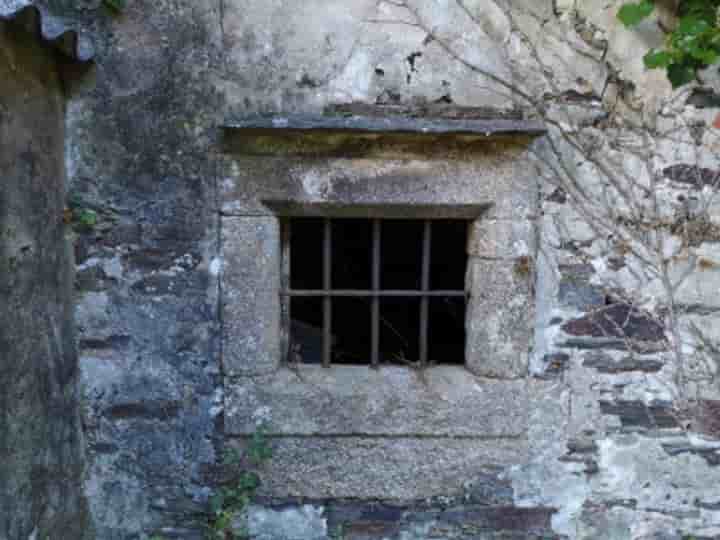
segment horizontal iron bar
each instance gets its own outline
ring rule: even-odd
[[[410,290],[379,290],[375,291],[371,290],[289,290],[279,293],[283,296],[312,297],[373,297],[377,296],[398,297],[464,297],[468,295],[465,291],[449,290],[428,291]]]

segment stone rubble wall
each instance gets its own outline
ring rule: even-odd
[[[293,158],[247,158],[227,149],[218,126],[231,116],[271,111],[316,113],[335,103],[480,106],[514,109],[523,101],[467,66],[468,62],[511,82],[530,96],[543,97],[561,156],[581,185],[602,195],[597,171],[560,140],[560,127],[590,126],[602,144],[601,156],[617,159],[613,144],[629,140],[632,122],[677,129],[680,142],[655,141],[663,158],[654,167],[671,175],[662,186],[662,206],[669,216],[695,194],[685,177],[719,169],[712,125],[718,112],[712,73],[703,74],[706,90],[672,93],[662,73],[643,69],[641,52],[662,42],[662,32],[650,21],[634,32],[622,28],[613,17],[620,2],[525,0],[409,1],[412,12],[391,1],[182,0],[154,2],[137,0],[117,19],[99,15],[97,2],[84,2],[70,14],[97,36],[97,67],[69,89],[66,158],[73,195],[98,212],[100,223],[77,240],[77,319],[89,464],[85,486],[98,538],[200,537],[225,442],[244,448],[254,412],[288,408],[285,436],[272,439],[277,455],[267,465],[261,500],[248,511],[248,525],[256,538],[533,538],[613,539],[708,538],[720,536],[718,386],[705,380],[680,388],[662,317],[662,286],[633,261],[610,250],[608,236],[591,229],[566,195],[525,155],[521,170],[534,197],[508,198],[504,215],[491,215],[479,242],[496,280],[510,279],[498,270],[522,255],[533,259],[534,335],[531,350],[507,374],[504,363],[491,361],[493,384],[522,386],[511,414],[522,412],[519,423],[494,424],[499,431],[525,425],[524,432],[491,444],[456,436],[369,436],[367,425],[354,438],[320,435],[291,405],[313,401],[316,388],[290,387],[287,400],[276,405],[271,390],[285,388],[265,350],[275,342],[266,329],[277,321],[249,316],[232,298],[250,298],[256,276],[249,261],[235,268],[224,249],[253,249],[259,237],[272,239],[275,220],[255,197],[279,178],[297,179],[297,195],[318,201],[353,193],[354,178],[337,172],[362,169],[361,186],[377,163],[345,161],[305,168]],[[705,227],[696,242],[702,260],[680,290],[685,348],[694,352],[688,321],[717,334],[717,239]],[[471,168],[454,177],[478,197],[489,184]],[[540,139],[529,148],[540,164],[558,159]],[[458,165],[434,155],[432,163],[451,180]],[[621,169],[639,177],[642,167],[621,152]],[[390,196],[398,175],[376,173],[378,180]],[[641,355],[627,351],[627,335],[645,345]],[[445,196],[441,181],[418,193]],[[634,308],[612,300],[631,295]],[[467,385],[488,383],[468,375]],[[712,205],[711,224],[720,216]]]

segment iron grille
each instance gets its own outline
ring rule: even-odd
[[[463,309],[466,296],[466,290],[432,290],[430,286],[431,274],[431,261],[433,241],[433,220],[422,220],[421,285],[419,289],[385,289],[381,287],[382,269],[381,247],[382,243],[383,219],[370,219],[372,231],[371,240],[371,289],[347,289],[333,288],[333,257],[335,247],[333,241],[333,219],[325,218],[322,222],[322,289],[292,289],[291,284],[292,270],[291,266],[292,224],[297,218],[282,221],[282,284],[281,291],[282,309],[283,347],[287,359],[291,343],[291,298],[316,298],[322,300],[322,365],[329,368],[332,362],[333,332],[333,298],[362,298],[370,301],[370,365],[377,368],[380,364],[381,298],[419,298],[419,312],[418,359],[412,362],[424,366],[428,364],[429,326],[430,302],[432,298],[463,298]]]

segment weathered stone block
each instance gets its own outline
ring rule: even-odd
[[[450,204],[475,204],[492,205],[505,217],[522,215],[529,203],[520,201],[533,195],[522,186],[517,188],[513,163],[521,150],[521,146],[503,143],[490,143],[470,156],[461,155],[452,160],[388,159],[330,159],[306,158],[234,156],[228,158],[224,181],[221,185],[222,211],[227,214],[268,214],[272,212],[261,202],[265,200],[289,200],[301,203],[331,203],[345,205],[399,204],[406,205]]]
[[[286,435],[348,435],[441,436],[512,437],[521,436],[526,432],[528,403],[524,383],[520,381],[500,381],[480,380],[463,368],[447,366],[430,368],[421,373],[405,367],[386,367],[376,370],[363,366],[335,366],[331,369],[302,364],[294,371],[283,369],[269,376],[227,382],[226,387],[225,430],[229,434],[246,435],[254,432],[259,421],[266,422],[270,433]]]
[[[244,515],[234,521],[234,529],[240,533],[245,533],[255,540],[327,540],[327,519],[324,515],[324,508],[320,506],[306,505],[281,509],[266,508],[258,505],[250,505]]]
[[[223,299],[222,303],[223,317],[223,366],[227,375],[241,375],[269,373],[276,369],[280,360],[280,235],[278,219],[271,217],[247,217],[243,218],[224,218],[222,224],[222,234],[224,261],[222,280]]]
[[[530,259],[522,258],[512,262],[505,260],[484,260],[473,258],[469,261],[467,290],[472,291],[468,305],[467,324],[466,367],[477,375],[494,378],[522,378],[527,372],[529,348],[531,343],[534,306],[531,288],[534,273]]]
[[[474,221],[471,227],[468,242],[468,255],[486,258],[513,258],[532,255],[535,249],[535,230],[534,223],[526,219],[481,219]]]
[[[480,471],[505,469],[528,459],[528,444],[525,438],[498,439],[435,437],[279,437],[271,439],[273,457],[260,472],[262,484],[258,495],[277,498],[298,497],[313,499],[334,498],[396,500],[423,500],[438,496],[464,496],[468,482],[474,479]],[[241,447],[249,442],[246,437],[232,443]]]

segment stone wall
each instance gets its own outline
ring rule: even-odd
[[[0,192],[0,387],[0,538],[10,540],[33,538],[79,539],[91,534],[82,486],[84,443],[80,426],[77,358],[74,337],[72,254],[63,215],[65,200],[64,131],[64,96],[55,52],[15,25],[0,21],[0,168],[2,179]]]
[[[714,73],[704,73],[704,91],[673,92],[661,73],[644,71],[639,52],[662,43],[662,30],[650,21],[635,32],[622,28],[613,16],[620,2],[483,1],[354,1],[136,0],[118,17],[103,15],[92,1],[65,11],[97,36],[97,67],[73,86],[67,113],[66,160],[74,198],[98,213],[100,223],[77,239],[77,316],[89,465],[85,486],[98,538],[200,537],[223,446],[245,447],[256,421],[270,417],[275,457],[263,468],[261,497],[245,517],[256,538],[510,538],[559,537],[591,539],[712,538],[720,534],[717,404],[720,396],[713,378],[678,378],[678,358],[702,357],[690,322],[714,335],[717,315],[717,204],[711,205],[707,222],[682,227],[700,232],[685,246],[677,228],[661,220],[669,245],[693,251],[670,251],[683,324],[669,329],[662,281],[636,260],[644,246],[627,243],[628,222],[618,218],[619,234],[592,227],[573,199],[578,190],[626,217],[621,198],[606,204],[608,180],[597,167],[608,160],[628,177],[648,182],[647,168],[632,151],[650,147],[659,210],[671,217],[712,191],[712,182],[696,183],[719,169],[714,131]],[[361,375],[309,369],[303,381],[278,365],[276,274],[279,252],[276,212],[260,202],[278,195],[307,204],[487,204],[491,208],[475,226],[473,289],[489,274],[494,290],[515,290],[517,297],[495,296],[496,309],[474,309],[475,345],[492,343],[497,354],[479,354],[478,370],[429,371],[424,385],[401,369]],[[233,117],[259,112],[318,112],[337,103],[428,109],[436,105],[513,109],[529,106],[523,94],[542,107],[530,108],[551,129],[548,137],[516,146],[517,153],[489,145],[466,154],[331,156],[248,155],[248,146],[230,144],[220,126]],[[379,415],[371,405],[384,402],[386,385],[405,390],[396,410]],[[509,270],[517,257],[528,257],[531,280],[522,288]],[[570,145],[583,129],[598,142],[594,156]],[[517,327],[496,318],[519,298],[527,299],[526,309],[510,313]],[[556,180],[570,171],[576,192],[562,190]],[[318,423],[319,400],[332,414]],[[677,138],[665,139],[657,133],[675,129]]]

